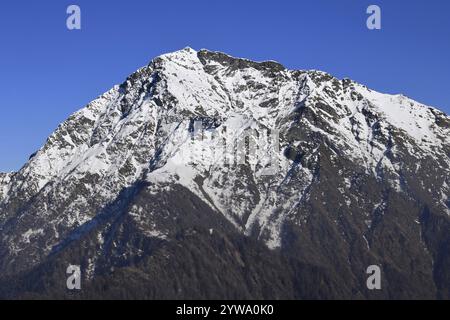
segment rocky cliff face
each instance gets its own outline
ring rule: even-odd
[[[0,175],[0,273],[2,297],[193,298],[450,298],[450,118],[440,111],[399,95],[380,94],[348,79],[340,80],[320,71],[292,71],[275,62],[254,62],[204,50],[197,52],[188,48],[158,58],[66,120],[19,172]],[[65,270],[69,264],[82,265],[83,289],[75,293],[67,291]],[[366,288],[366,267],[378,264],[382,270],[382,290],[371,291]]]

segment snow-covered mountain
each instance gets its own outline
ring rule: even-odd
[[[79,294],[85,297],[131,297],[179,298],[186,297],[215,298],[417,298],[450,298],[450,118],[442,112],[402,96],[379,93],[348,79],[339,80],[321,71],[292,71],[275,62],[256,62],[231,57],[222,53],[187,48],[157,58],[62,123],[19,172],[0,175],[0,271],[3,276],[4,297],[65,294],[65,269],[69,264],[82,265],[87,288]],[[379,264],[383,271],[383,290],[372,292],[366,288],[366,267]],[[15,285],[30,281],[41,284],[33,287]]]

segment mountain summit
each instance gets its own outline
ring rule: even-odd
[[[55,130],[44,145],[18,172],[0,175],[0,296],[7,298],[47,297],[124,298],[298,299],[347,298],[369,299],[386,298],[450,298],[450,118],[444,113],[403,96],[382,94],[348,79],[341,80],[321,71],[292,71],[273,61],[255,62],[216,52],[188,48],[159,57],[71,116]],[[66,287],[66,268],[70,265],[81,265],[83,288],[78,292],[69,292]],[[373,291],[366,288],[367,269],[371,264],[381,267],[382,289]]]

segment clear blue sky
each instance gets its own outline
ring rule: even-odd
[[[204,0],[129,0],[125,1],[81,0],[66,1],[62,0],[4,0],[0,5],[0,171],[17,170],[24,164],[30,154],[37,150],[60,122],[114,85],[122,82],[125,77],[159,54],[190,46],[196,49],[206,48],[256,60],[276,60],[293,69],[320,69],[339,77],[349,77],[382,92],[401,93],[450,113],[450,1],[446,0],[294,0],[228,0],[224,1]],[[82,10],[82,31],[69,31],[66,27],[66,8],[71,4],[78,4]],[[378,4],[382,10],[382,28],[379,32],[366,29],[366,8],[371,4]]]

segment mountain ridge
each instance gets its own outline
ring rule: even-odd
[[[449,224],[450,119],[444,113],[400,95],[381,94],[348,79],[339,80],[324,72],[289,70],[274,61],[258,62],[232,57],[222,53],[186,48],[156,58],[64,121],[35,155],[16,173],[0,175],[0,271],[8,277],[26,279],[36,272],[48,279],[55,276],[39,269],[48,264],[57,275],[60,265],[78,262],[83,268],[86,281],[94,286],[118,275],[112,269],[127,273],[133,270],[153,281],[147,260],[157,259],[156,267],[161,277],[173,278],[174,285],[199,297],[209,297],[199,284],[233,284],[230,295],[219,289],[208,292],[210,297],[355,297],[362,298],[385,297],[449,297],[449,253],[445,248],[450,238],[444,233]],[[225,275],[219,280],[199,277],[189,290],[180,279],[194,271],[196,262],[176,249],[177,244],[198,258],[198,249],[205,254],[198,261],[209,273],[222,263],[234,270],[229,278]],[[365,290],[364,269],[377,263],[383,266],[388,290],[378,294]],[[281,280],[291,285],[284,292],[281,285],[270,294],[262,283]],[[45,289],[35,294],[46,295],[65,284],[41,284]],[[226,263],[213,259],[215,266],[206,261],[225,249]],[[177,267],[165,274],[165,253]],[[307,279],[320,279],[325,285],[316,291]],[[261,271],[261,278],[254,283],[247,269]],[[265,269],[259,262],[274,259],[273,268]],[[246,259],[254,250],[263,256],[252,261]],[[22,295],[37,291],[27,288],[15,294]],[[178,258],[170,253],[178,252],[184,258]],[[156,290],[144,296],[158,296]],[[167,289],[167,295],[179,295]],[[102,293],[93,288],[96,297]]]

